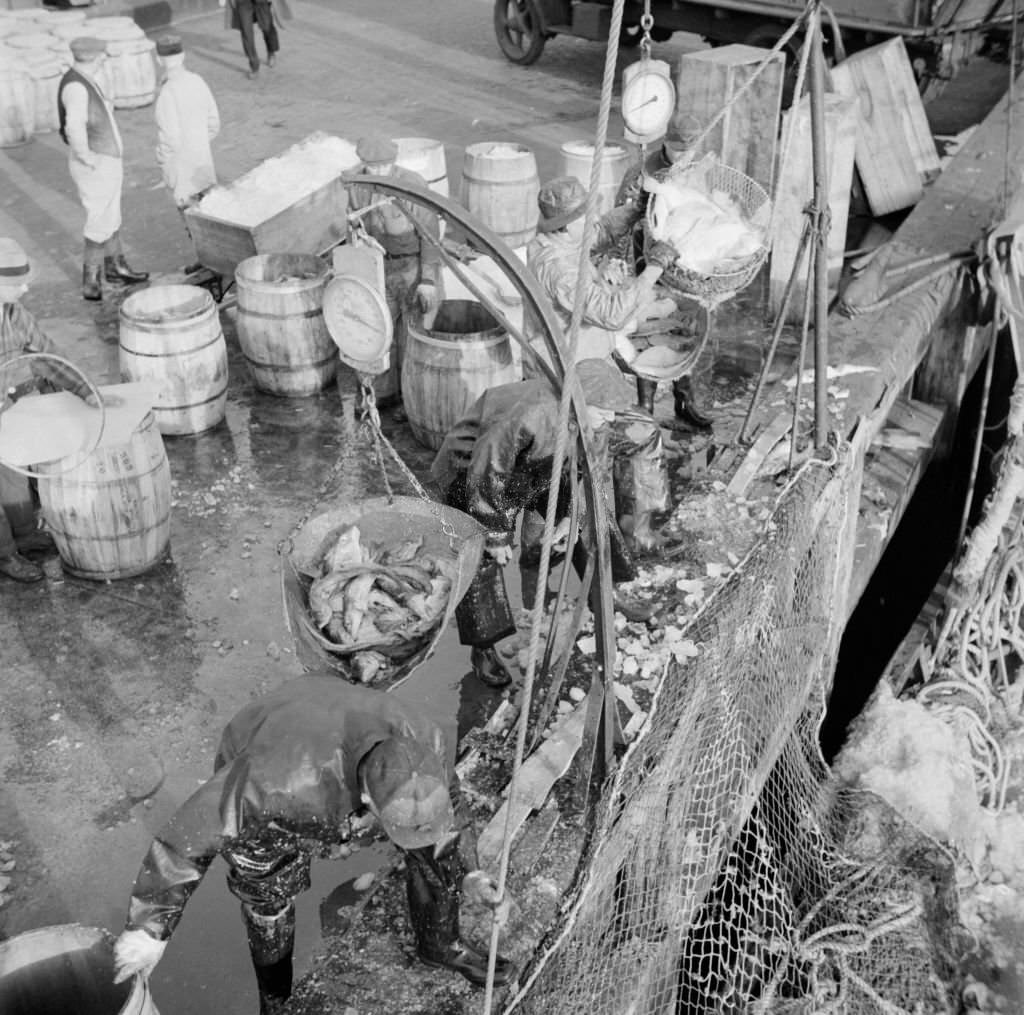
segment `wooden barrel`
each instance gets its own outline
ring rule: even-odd
[[[143,38],[112,39],[107,41],[107,60],[103,68],[108,97],[116,109],[143,107],[154,102],[158,89],[155,50],[155,44],[151,39]]]
[[[33,82],[27,71],[21,64],[10,64],[0,68],[0,147],[12,147],[26,143],[32,139],[35,116],[35,91]]]
[[[70,471],[60,473],[67,463],[40,466],[38,485],[42,513],[67,571],[80,577],[101,580],[130,577],[147,571],[162,560],[170,541],[171,487],[169,462],[153,414],[148,412],[127,443],[101,447]]]
[[[415,137],[394,138],[398,148],[397,165],[415,172],[422,176],[430,189],[444,196],[449,196],[449,185],[444,147],[440,141],[431,138]]]
[[[19,50],[48,50],[57,38],[46,31],[32,30],[37,26],[26,26],[26,30],[5,37],[5,45],[12,49]]]
[[[464,206],[483,223],[499,235],[513,248],[525,245],[534,237],[539,213],[537,203],[539,180],[536,159],[532,151],[524,146],[505,142],[484,142],[467,146],[464,158],[462,184]]]
[[[158,428],[163,435],[182,435],[200,433],[219,424],[225,416],[228,382],[227,349],[215,303],[209,292],[199,287],[186,285],[152,286],[125,299],[120,310],[119,362],[122,381],[153,382],[160,392],[152,409]]]
[[[425,447],[438,449],[453,424],[462,418],[469,406],[488,388],[515,381],[518,377],[508,336],[482,304],[467,300],[443,300],[431,330],[425,330],[414,314],[408,321],[402,368],[402,388],[405,410],[414,436]]]
[[[633,157],[632,152],[625,142],[608,142],[603,149],[598,187],[598,214],[602,214],[614,208],[615,198],[621,181]],[[580,139],[563,143],[560,150],[561,174],[576,177],[589,191],[594,153],[594,144]]]
[[[26,931],[0,943],[0,1010],[6,1015],[44,1015],[48,1013],[75,1013],[79,1015],[158,1015],[145,978],[136,974],[120,984],[114,985],[114,936],[102,929],[77,925],[58,925]]]
[[[235,272],[237,287],[237,329],[239,342],[257,388],[278,396],[307,396],[319,392],[335,377],[338,361],[338,350],[331,339],[323,318],[323,294],[328,276],[328,267],[318,256],[310,254],[266,254],[248,258],[238,265]]]
[[[33,134],[49,133],[58,129],[59,125],[58,103],[57,98],[63,70],[55,54],[48,52],[38,58],[27,63],[26,67],[33,84],[34,102]]]

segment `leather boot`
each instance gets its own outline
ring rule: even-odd
[[[713,418],[708,415],[702,404],[702,396],[698,391],[692,377],[687,376],[679,379],[673,383],[674,407],[676,417],[681,419],[700,429],[709,429],[713,424]]]
[[[127,284],[135,284],[147,281],[150,273],[134,270],[128,265],[123,254],[119,253],[113,256],[104,257],[104,275],[106,280],[112,282],[121,282]]]
[[[654,403],[658,382],[647,378],[637,377],[636,383],[637,393],[637,407],[642,410],[653,416],[654,414]]]
[[[82,295],[85,300],[90,301],[98,301],[102,299],[101,271],[101,266],[87,263],[83,266],[82,289]]]
[[[471,652],[471,664],[475,675],[485,684],[490,687],[497,688],[505,687],[512,683],[513,677],[505,663],[493,644],[488,646],[473,646]]]
[[[459,939],[459,907],[462,879],[466,872],[457,848],[451,848],[443,857],[434,858],[433,847],[405,851],[407,879],[406,883],[411,922],[416,939],[418,958],[427,966],[447,968],[459,973],[476,986],[486,984],[487,957]],[[513,967],[507,959],[499,955],[496,960],[495,985],[502,985],[511,978]]]
[[[33,583],[43,579],[44,573],[38,566],[17,552],[0,558],[0,573],[20,583]]]

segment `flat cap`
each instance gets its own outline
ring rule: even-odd
[[[379,135],[369,135],[358,140],[356,154],[364,164],[382,163],[393,162],[398,158],[398,146],[393,140]]]
[[[89,61],[106,53],[106,43],[101,39],[90,36],[82,36],[72,39],[69,45],[73,58],[78,61]]]
[[[183,44],[180,36],[173,34],[165,34],[157,39],[156,44],[156,52],[158,56],[168,56],[183,53]]]
[[[540,188],[537,199],[540,212],[540,219],[537,227],[540,232],[547,233],[563,228],[585,212],[587,193],[580,181],[573,176],[560,176],[549,181]]]

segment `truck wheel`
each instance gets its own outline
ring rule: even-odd
[[[495,0],[493,20],[496,37],[501,51],[511,62],[522,65],[530,65],[540,57],[547,39],[541,30],[541,17],[535,0]]]

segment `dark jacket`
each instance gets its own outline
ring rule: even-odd
[[[279,849],[282,855],[297,848],[322,847],[324,851],[345,838],[347,818],[361,807],[357,777],[360,762],[378,742],[398,733],[436,744],[457,794],[458,785],[448,759],[443,731],[419,710],[383,692],[350,684],[336,676],[305,676],[289,682],[241,710],[224,729],[215,762],[215,774],[191,796],[157,834],[141,866],[131,897],[127,928],[140,928],[161,941],[171,936],[189,899],[218,853],[230,848]]]
[[[431,477],[443,491],[451,491],[457,479],[465,484],[464,495],[465,510],[489,529],[489,545],[508,545],[513,537],[517,515],[547,490],[556,446],[559,399],[549,382],[543,377],[489,388],[449,431],[432,465]],[[615,365],[604,360],[587,359],[577,364],[577,373],[588,404],[616,411],[628,411],[635,403],[635,391]]]
[[[71,67],[63,76],[58,87],[58,101],[59,133],[65,144],[69,143],[66,131],[67,117],[63,97],[63,89],[68,83],[77,82],[84,86],[88,94],[88,106],[86,130],[89,149],[94,153],[120,158],[122,155],[112,115],[102,95],[95,84],[88,78]]]

